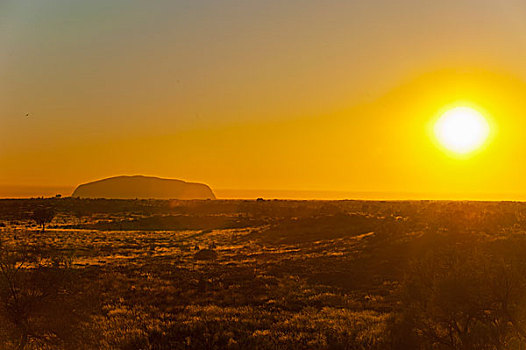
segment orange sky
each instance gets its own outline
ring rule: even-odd
[[[154,5],[141,1],[52,1],[40,2],[3,1],[0,5],[0,155],[0,186],[67,186],[119,174],[143,174],[205,182],[214,188],[392,193],[411,193],[412,197],[526,199],[524,155],[526,76],[526,4],[520,1],[386,1],[263,1],[160,1]],[[461,100],[485,110],[496,131],[485,149],[465,159],[455,159],[437,147],[427,133],[428,125],[440,110]]]

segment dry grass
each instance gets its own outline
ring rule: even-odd
[[[76,332],[63,336],[83,338],[82,344],[88,348],[115,349],[299,349],[378,349],[395,348],[392,321],[400,311],[399,288],[412,261],[441,246],[479,242],[494,242],[523,236],[525,206],[517,203],[407,202],[305,202],[191,201],[187,202],[149,201],[80,201],[65,199],[4,202],[0,215],[5,225],[1,230],[4,249],[32,251],[71,257],[69,269],[80,289],[91,291]],[[27,216],[34,205],[52,205],[58,214],[44,234]],[[50,345],[45,342],[26,344],[27,348],[71,348],[80,346],[68,338]],[[209,249],[215,251],[217,259],[196,259],[197,250]],[[6,338],[6,348],[16,347],[16,340]],[[158,223],[162,230],[151,229],[162,216]],[[89,296],[77,294],[80,299]]]

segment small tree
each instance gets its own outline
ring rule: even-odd
[[[42,207],[34,210],[32,216],[33,220],[37,223],[37,225],[41,226],[43,233],[45,230],[45,225],[51,222],[55,216],[55,212],[52,208],[48,208]]]

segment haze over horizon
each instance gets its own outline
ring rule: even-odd
[[[415,198],[488,199],[526,199],[525,165],[520,160],[526,156],[525,128],[526,58],[526,4],[517,0],[420,2],[415,0],[394,1],[286,1],[159,1],[154,5],[140,1],[76,1],[52,0],[44,3],[9,1],[0,3],[0,107],[0,196],[40,196],[43,188],[70,188],[86,182],[115,175],[140,174],[207,183],[215,190],[232,189],[226,197],[257,190],[266,194],[337,193],[411,194]],[[441,149],[429,133],[430,125],[442,111],[459,102],[481,108],[492,126],[491,138],[481,149],[467,157],[455,157]]]
[[[448,200],[503,201],[526,201],[526,194],[494,193],[486,193],[482,192],[469,195],[459,193],[451,194],[429,193],[374,192],[331,191],[272,189],[213,189],[217,199],[222,200],[235,200],[239,199],[252,200],[259,198],[270,200],[276,199],[283,200]],[[74,192],[75,186],[4,186],[0,185],[0,198],[34,198],[45,197],[43,198],[55,197],[57,194],[63,197],[69,197]]]

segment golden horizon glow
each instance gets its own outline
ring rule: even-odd
[[[450,109],[443,113],[435,124],[434,129],[435,136],[440,144],[449,151],[457,155],[467,155],[481,148],[486,142],[490,134],[490,125],[482,113],[470,107],[464,106],[459,106]]]

